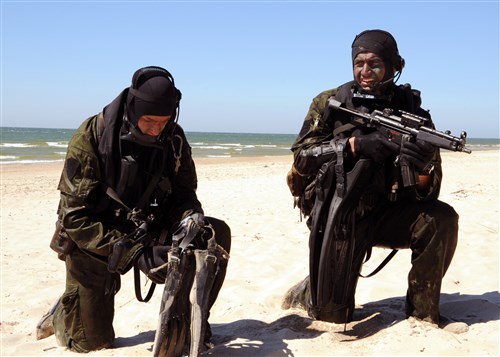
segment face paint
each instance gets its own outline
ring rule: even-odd
[[[353,65],[353,69],[354,77],[363,90],[370,92],[372,91],[376,83],[381,82],[386,72],[385,65],[382,59],[375,54],[370,52],[364,52],[359,54],[355,57]]]

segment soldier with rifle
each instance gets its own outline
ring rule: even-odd
[[[320,320],[344,324],[353,320],[356,286],[363,262],[369,258],[372,247],[392,248],[392,252],[374,273],[382,268],[399,249],[411,249],[411,264],[406,295],[406,316],[440,324],[439,303],[442,280],[451,262],[457,244],[458,226],[458,215],[452,207],[438,199],[442,177],[440,148],[456,151],[470,152],[465,146],[465,132],[459,137],[435,130],[429,112],[421,108],[420,92],[408,84],[396,85],[405,63],[398,50],[396,41],[390,33],[382,30],[366,30],[356,36],[352,44],[352,61],[354,80],[333,89],[324,91],[313,99],[299,135],[292,147],[295,161],[286,179],[297,204],[306,219],[310,231],[310,264],[309,275],[290,289],[284,297],[282,308],[298,307],[305,309],[311,317]]]
[[[50,245],[66,265],[66,289],[53,307],[40,321],[37,327],[37,339],[55,334],[58,344],[77,352],[85,352],[112,347],[115,337],[113,326],[114,308],[114,297],[120,288],[120,276],[134,268],[137,298],[142,302],[150,299],[155,284],[182,285],[183,291],[166,291],[184,304],[171,305],[170,315],[162,317],[162,325],[174,326],[161,338],[183,350],[186,335],[177,333],[185,330],[190,321],[190,289],[198,269],[193,265],[186,279],[178,274],[169,276],[169,255],[174,244],[177,259],[195,250],[206,250],[212,246],[212,255],[220,258],[211,265],[210,284],[206,284],[204,306],[194,306],[206,310],[199,314],[197,330],[203,332],[202,343],[209,344],[211,335],[208,320],[208,311],[215,301],[224,280],[231,240],[230,229],[224,221],[211,217],[205,217],[196,193],[197,177],[190,147],[183,130],[177,122],[181,93],[176,87],[172,75],[164,68],[152,66],[139,69],[133,75],[131,86],[126,88],[98,114],[92,116],[83,122],[70,140],[62,174],[59,183],[60,199],[56,229]],[[139,287],[140,271],[144,272],[153,283],[147,296],[143,298]],[[178,319],[174,325],[172,319]]]

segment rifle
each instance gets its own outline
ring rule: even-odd
[[[358,120],[354,120],[354,125],[368,124],[374,127],[387,137],[389,141],[391,141],[401,146],[407,141],[415,142],[417,140],[423,141],[432,145],[446,150],[463,152],[471,154],[471,150],[465,147],[467,134],[465,131],[461,131],[460,137],[453,136],[450,131],[440,131],[424,126],[430,119],[400,110],[395,110],[387,108],[383,110],[375,110],[369,114],[363,113],[356,110],[343,107],[342,103],[331,97],[328,100],[328,108],[343,111],[359,118]],[[398,154],[395,163],[401,167],[402,180],[405,187],[414,186],[418,181],[418,175],[409,163],[401,161]]]

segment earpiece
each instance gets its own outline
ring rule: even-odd
[[[405,65],[405,59],[400,56],[398,56],[398,62],[396,66],[396,70],[400,72],[402,71]]]
[[[175,87],[176,95],[176,100],[178,104],[182,98],[182,94],[181,91],[176,88]]]

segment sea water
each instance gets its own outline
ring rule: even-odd
[[[263,134],[241,133],[218,133],[186,132],[186,136],[193,153],[193,157],[206,158],[223,158],[249,156],[270,156],[291,154],[290,149],[297,135],[293,134]],[[68,143],[76,129],[19,128],[11,127],[2,127],[0,135],[0,164],[23,163],[34,163],[63,161],[66,154]]]
[[[265,156],[286,155],[292,154],[290,149],[298,134],[267,134],[245,133],[220,133],[186,132],[186,136],[191,147],[194,158],[219,158]],[[0,127],[0,164],[25,163],[35,163],[63,161],[66,154],[68,143],[76,129],[19,128],[11,127]],[[500,145],[500,139],[479,139],[467,138],[467,145],[472,151],[479,150],[498,149]]]

